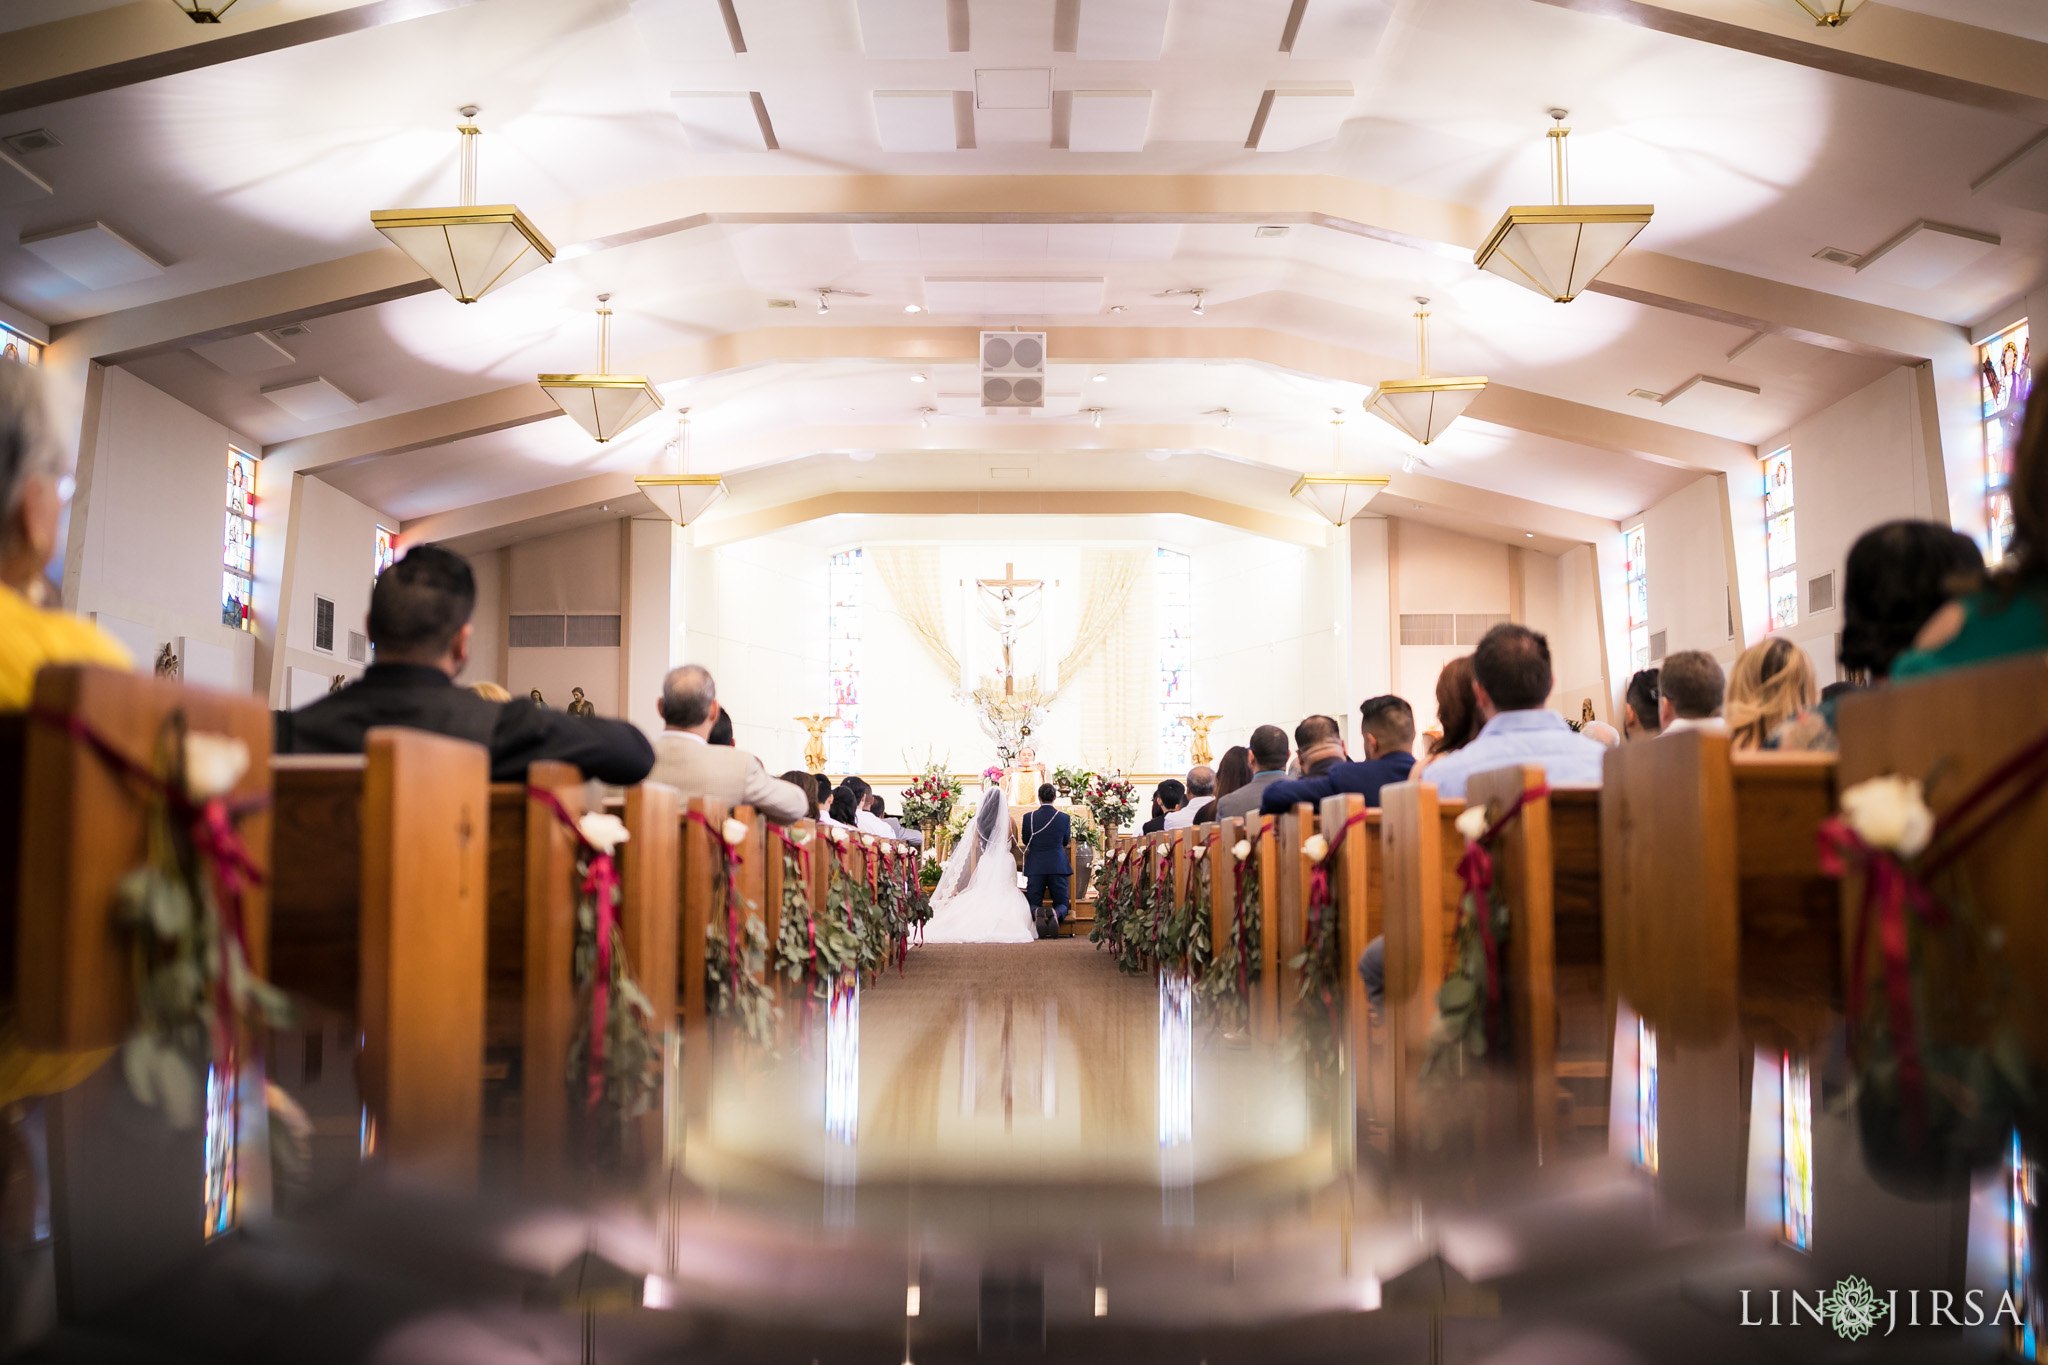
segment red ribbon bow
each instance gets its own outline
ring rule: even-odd
[[[1498,1040],[1500,996],[1499,944],[1494,935],[1491,922],[1490,892],[1494,881],[1494,864],[1488,846],[1511,821],[1518,817],[1528,803],[1551,794],[1546,783],[1523,790],[1501,815],[1494,819],[1476,840],[1469,841],[1456,869],[1470,902],[1479,929],[1487,966],[1487,1004],[1486,1035],[1490,1045]]]
[[[527,795],[550,811],[571,834],[588,858],[580,893],[593,897],[597,958],[592,984],[589,1044],[586,1057],[586,1108],[594,1112],[602,1101],[613,960],[613,934],[616,923],[616,905],[620,883],[613,854],[599,849],[584,836],[580,826],[553,790],[529,785]]]

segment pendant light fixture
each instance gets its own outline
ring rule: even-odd
[[[609,294],[598,295],[599,336],[597,373],[585,374],[541,374],[536,381],[556,404],[598,442],[607,442],[644,417],[663,406],[661,396],[644,375],[615,375],[608,373]]]
[[[1334,526],[1343,526],[1362,512],[1391,481],[1387,476],[1346,475],[1342,469],[1342,432],[1344,421],[1341,410],[1333,408],[1333,471],[1328,474],[1304,474],[1298,478],[1289,493],[1311,506]]]
[[[474,122],[478,106],[462,107],[459,200],[457,207],[384,210],[371,213],[372,224],[460,302],[469,303],[553,260],[555,249],[516,205],[477,205],[477,139],[481,132]]]
[[[1604,270],[1652,219],[1653,205],[1570,205],[1566,143],[1570,130],[1561,123],[1568,111],[1557,109],[1548,111],[1557,123],[1548,133],[1553,153],[1551,206],[1516,206],[1508,208],[1475,256],[1476,265],[1561,303],[1571,301]]]
[[[681,527],[694,522],[727,493],[720,475],[692,475],[687,472],[688,408],[678,409],[676,432],[664,447],[661,471],[655,473],[635,476],[634,482],[654,504]]]
[[[221,22],[221,17],[237,0],[172,0],[176,7],[195,23],[208,24],[217,24]]]
[[[1464,412],[1489,382],[1485,376],[1434,378],[1429,377],[1427,342],[1428,298],[1417,297],[1417,379],[1381,381],[1365,404],[1368,409],[1423,446],[1431,444]]]
[[[1831,28],[1840,27],[1861,8],[1864,0],[1823,0],[1817,4],[1807,0],[1794,0],[1802,9],[1815,20],[1817,25]]]

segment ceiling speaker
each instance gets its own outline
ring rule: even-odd
[[[1043,408],[1045,395],[1046,334],[1042,332],[981,332],[980,343],[982,404],[985,410]]]

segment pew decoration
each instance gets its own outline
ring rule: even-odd
[[[1150,902],[1152,857],[1150,846],[1140,843],[1124,846],[1107,865],[1105,880],[1097,889],[1096,924],[1090,935],[1091,941],[1110,951],[1120,970],[1131,975],[1150,971],[1146,955],[1146,934],[1141,915]]]
[[[819,918],[809,897],[811,858],[815,848],[814,836],[805,829],[790,830],[778,826],[773,828],[783,862],[779,939],[776,952],[776,970],[802,992],[807,1004],[812,1000],[828,1001],[836,983],[858,968],[862,941],[851,925],[830,914]]]
[[[705,975],[710,1010],[715,1016],[737,1022],[744,1037],[756,1047],[773,1051],[778,1010],[767,968],[770,947],[765,925],[756,905],[746,900],[739,889],[740,844],[749,832],[745,823],[729,818],[717,827],[700,811],[691,810],[686,818],[706,830],[721,856],[713,861],[713,901],[725,914],[710,916],[706,925]]]
[[[1302,947],[1286,964],[1298,974],[1295,1012],[1304,1062],[1310,1077],[1334,1075],[1340,1064],[1338,1041],[1342,1031],[1340,1003],[1345,965],[1340,959],[1341,921],[1331,874],[1337,853],[1352,829],[1365,823],[1364,811],[1357,811],[1327,840],[1320,832],[1303,839],[1300,851],[1309,868]]]
[[[1151,958],[1160,972],[1198,981],[1206,972],[1211,958],[1211,886],[1207,858],[1197,855],[1191,863],[1186,891],[1181,892],[1175,870],[1174,841],[1166,840],[1160,846],[1165,855],[1160,864]]]
[[[188,1130],[201,1119],[210,1083],[232,1089],[259,1028],[288,1026],[294,1015],[286,996],[251,970],[244,937],[243,892],[263,879],[236,827],[237,818],[255,806],[226,800],[249,766],[249,751],[239,738],[188,730],[183,711],[173,710],[159,729],[153,767],[139,763],[76,716],[37,712],[37,720],[68,732],[142,793],[150,808],[146,860],[122,879],[117,895],[117,919],[130,938],[135,963],[136,1025],[121,1049],[124,1078],[137,1103],[160,1110],[171,1127]]]
[[[1233,1032],[1249,1028],[1251,988],[1261,980],[1262,906],[1255,838],[1240,838],[1231,849],[1234,895],[1232,920],[1221,951],[1199,983],[1199,992],[1204,1008],[1223,1030]],[[1260,830],[1270,827],[1270,816]]]
[[[1428,1033],[1428,1054],[1421,1075],[1439,1080],[1463,1078],[1472,1059],[1508,1054],[1501,962],[1512,927],[1508,904],[1495,875],[1491,847],[1528,802],[1549,797],[1548,786],[1527,787],[1498,817],[1490,819],[1485,805],[1470,805],[1454,822],[1467,844],[1456,870],[1463,887],[1454,951],[1455,958],[1437,992],[1437,1015]]]
[[[1938,817],[1927,807],[1920,781],[1892,775],[1867,779],[1841,793],[1839,812],[1818,829],[1821,870],[1861,885],[1845,1004],[1858,1118],[1866,1159],[1880,1179],[1901,1193],[1923,1196],[1963,1188],[1970,1175],[1999,1159],[2016,1121],[2037,1099],[2025,1050],[2011,1026],[1986,1022],[2011,1018],[2012,970],[2002,955],[2002,934],[1980,922],[1956,862],[2007,816],[2048,785],[2048,732],[2026,744]],[[1956,990],[1964,973],[1971,987]]]
[[[574,877],[578,889],[571,971],[579,1007],[567,1057],[566,1082],[574,1095],[580,1092],[588,1124],[585,1138],[594,1146],[601,1137],[613,1141],[622,1122],[649,1112],[660,1097],[664,1053],[653,1007],[630,971],[619,918],[620,882],[614,855],[629,834],[620,818],[600,811],[573,817],[551,789],[529,785],[528,795],[546,807],[577,841]]]

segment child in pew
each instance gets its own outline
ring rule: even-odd
[[[124,669],[133,665],[125,649],[95,625],[67,613],[45,610],[38,604],[50,592],[44,574],[54,550],[69,477],[63,447],[51,422],[38,372],[16,361],[0,361],[0,494],[5,521],[0,521],[0,711],[24,711],[30,702],[37,670],[50,663],[97,663]]]
[[[493,781],[522,783],[532,762],[552,760],[575,764],[587,778],[623,787],[642,781],[654,764],[654,749],[639,728],[622,721],[591,717],[574,718],[530,703],[496,703],[454,684],[468,659],[476,590],[470,566],[460,555],[436,545],[417,546],[378,576],[366,627],[375,658],[358,681],[282,718],[279,748],[297,753],[361,753],[369,728],[397,726],[436,732],[487,746]]]

